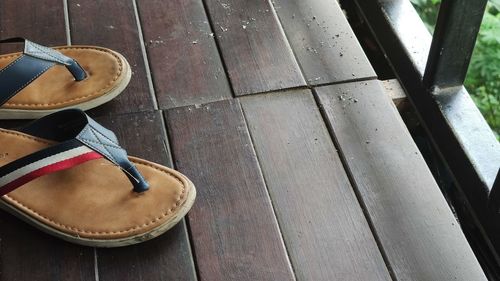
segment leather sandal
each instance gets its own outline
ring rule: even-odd
[[[0,129],[0,208],[14,215],[45,232],[73,243],[96,247],[116,247],[134,244],[154,238],[170,229],[182,219],[193,205],[196,195],[196,189],[189,179],[175,170],[141,159],[127,156],[126,152],[120,147],[114,133],[106,129],[78,109],[70,109],[46,116],[16,131],[12,130]]]
[[[0,43],[24,43],[24,52],[0,55],[0,119],[35,119],[64,109],[75,108],[86,110],[96,107],[111,100],[121,93],[129,83],[132,71],[127,61],[121,54],[105,48],[90,46],[66,46],[50,48],[39,45],[22,38],[0,39]]]

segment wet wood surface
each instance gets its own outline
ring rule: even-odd
[[[244,98],[242,102],[256,149],[283,234],[298,279],[315,281],[326,280],[390,280],[389,274],[348,178],[312,95],[309,90],[300,90],[277,94],[260,95]]]
[[[198,188],[198,201],[189,214],[189,222],[201,280],[295,280],[276,220],[271,203],[243,116],[239,103],[235,100],[212,103],[199,107],[194,106],[169,110],[167,116],[173,154],[177,168],[190,177]]]
[[[375,73],[349,25],[337,1],[325,0],[277,0],[273,2],[283,27],[305,75],[308,84],[315,85],[336,83],[377,77]]]
[[[97,249],[73,245],[42,233],[5,212],[0,212],[0,281],[47,280],[166,280],[264,280],[336,280],[391,281],[485,280],[477,261],[389,97],[391,93],[402,93],[394,80],[386,84],[385,94],[337,2],[333,0],[261,0],[100,0],[39,0],[1,0],[0,5],[0,38],[21,36],[49,46],[71,43],[104,46],[120,52],[129,60],[133,71],[132,82],[119,97],[89,113],[115,132],[130,154],[179,169],[193,180],[198,190],[198,198],[187,218],[161,237],[135,246],[113,249]],[[25,125],[25,121],[0,121],[0,128],[10,128]],[[10,53],[16,46],[0,45],[0,53]]]
[[[69,26],[71,33],[71,42],[75,45],[93,45],[106,47],[117,51],[126,57],[132,69],[132,79],[125,91],[111,102],[93,110],[94,115],[101,115],[117,113],[125,113],[142,111],[154,109],[154,97],[149,87],[148,75],[144,60],[143,51],[141,47],[141,39],[134,10],[133,1],[116,0],[96,1],[92,1],[68,0]]]
[[[461,230],[438,187],[423,158],[401,119],[391,100],[377,81],[368,81],[317,88],[319,99],[327,117],[327,121],[338,144],[356,188],[377,233],[391,269],[398,280],[486,280],[486,279]]]
[[[62,2],[58,0],[45,0],[37,1],[38,7],[43,6],[43,9],[27,9],[26,7],[33,5],[33,1],[29,0],[21,0],[19,1],[0,1],[0,38],[20,37],[24,37],[40,44],[53,45],[63,45],[67,42],[65,29],[64,6]],[[0,47],[1,54],[16,51],[21,51],[23,48],[14,47],[7,44],[1,44]]]
[[[202,2],[198,0],[176,1],[152,0],[141,0],[137,2],[139,14],[142,20],[142,26],[144,34],[144,40],[152,72],[156,95],[158,99],[159,107],[163,109],[195,104],[201,104],[214,101],[232,98],[230,86],[217,48],[214,35],[207,18]]]
[[[297,62],[286,38],[270,1],[265,0],[261,1],[236,0],[232,1],[206,0],[207,10],[213,24],[214,32],[227,68],[227,72],[236,95],[241,95],[264,92],[300,86],[304,86],[305,82]]]

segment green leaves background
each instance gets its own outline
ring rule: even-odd
[[[473,54],[465,83],[465,86],[471,95],[476,104],[499,139],[500,133],[500,0],[490,0],[486,10]],[[441,0],[411,0],[414,6],[431,33],[437,20],[438,11]]]

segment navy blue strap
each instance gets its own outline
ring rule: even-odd
[[[100,154],[107,159],[121,168],[125,173],[133,185],[134,192],[143,192],[149,189],[149,185],[133,164],[129,160],[126,151],[120,147],[115,134],[111,131],[105,128],[92,119],[82,111],[78,109],[68,109],[46,116],[31,123],[19,131],[30,135],[59,142],[63,142],[74,139]]]
[[[0,106],[5,103],[20,91],[45,72],[54,65],[54,63],[23,55],[0,71]]]
[[[42,46],[29,41],[23,38],[10,38],[8,39],[0,40],[0,43],[24,43],[24,50],[22,55],[0,71],[0,105],[5,103],[20,91],[52,67],[58,64],[63,65],[72,73],[76,81],[81,81],[85,79],[87,75],[83,68],[73,59],[68,57],[53,49]]]

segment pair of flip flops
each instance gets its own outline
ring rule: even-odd
[[[117,52],[105,48],[90,46],[69,46],[50,48],[42,46],[21,38],[0,40],[0,43],[24,43],[24,52],[0,55],[0,119],[39,119],[18,130],[0,129],[0,208],[50,234],[77,244],[100,247],[116,247],[134,244],[154,238],[170,229],[184,217],[194,203],[196,192],[194,185],[187,177],[172,169],[141,159],[127,156],[126,152],[119,144],[115,135],[83,112],[100,105],[118,96],[129,83],[132,71],[126,59]]]

